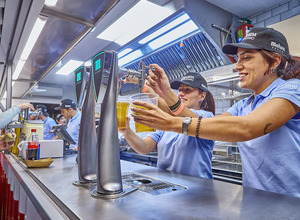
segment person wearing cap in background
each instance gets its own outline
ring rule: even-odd
[[[41,112],[41,119],[43,122],[43,139],[46,140],[52,140],[55,136],[55,134],[51,133],[50,132],[50,131],[55,124],[56,126],[56,123],[49,115],[47,111],[47,107],[44,105],[37,105],[36,108],[38,112]]]
[[[264,190],[296,197],[300,197],[300,152],[299,148],[300,144],[300,57],[290,56],[287,40],[283,34],[271,28],[253,28],[246,36],[241,43],[233,43],[225,45],[222,49],[225,54],[237,55],[238,59],[235,68],[240,77],[240,87],[253,90],[254,94],[236,103],[226,112],[216,117],[201,119],[193,118],[191,123],[188,127],[188,135],[221,141],[238,142],[242,163],[243,186]],[[141,113],[146,115],[133,115],[136,122],[158,129],[182,133],[182,126],[183,118],[175,117],[165,113],[155,106],[140,102],[133,103],[150,109],[131,108],[136,113]],[[157,87],[165,93],[170,93],[169,89],[161,86],[166,80],[166,75],[161,72],[153,71],[148,78],[150,86]]]
[[[67,119],[69,119],[69,121],[67,125],[67,131],[75,142],[75,144],[71,144],[68,148],[77,150],[78,145],[78,141],[80,125],[81,117],[81,113],[77,108],[76,104],[73,100],[69,99],[65,99],[63,100],[62,100],[59,107],[55,108],[56,110],[60,109],[62,115]]]
[[[29,115],[29,120],[37,120],[38,118],[38,116],[36,112],[31,112]]]
[[[172,132],[158,131],[151,133],[143,139],[138,136],[129,126],[129,117],[127,120],[126,129],[118,129],[124,136],[130,146],[139,153],[144,154],[148,154],[157,148],[158,156],[157,167],[183,174],[211,179],[213,178],[211,164],[214,141],[205,139],[188,136],[184,134],[180,134]],[[184,76],[181,80],[172,82],[170,86],[174,89],[179,90],[178,97],[172,92],[176,98],[176,102],[172,104],[171,112],[175,115],[186,116],[187,121],[187,125],[192,117],[201,117],[206,118],[214,116],[215,110],[214,98],[207,88],[207,83],[200,73],[190,72]],[[164,94],[158,92],[159,96],[160,96],[158,106],[170,113],[170,100],[166,100]],[[154,92],[152,89],[145,85],[142,92]],[[156,64],[155,67],[161,71],[165,71]]]
[[[0,129],[3,129],[13,118],[23,110],[26,109],[30,108],[33,112],[35,110],[32,104],[28,103],[24,103],[13,106],[4,112],[0,114]],[[10,146],[15,142],[13,141],[8,141],[7,136],[6,134],[5,137],[6,138],[0,138],[0,151],[7,150],[9,146]]]
[[[56,117],[56,122],[57,124],[61,124],[62,126],[66,128],[67,123],[66,119],[62,114],[58,114]]]

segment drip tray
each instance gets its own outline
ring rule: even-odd
[[[136,173],[124,173],[122,176],[122,181],[123,185],[126,185],[137,188],[137,189],[142,191],[153,195],[157,195],[171,192],[175,192],[180,190],[187,189],[187,187],[164,181],[150,177]]]

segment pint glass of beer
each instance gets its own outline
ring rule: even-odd
[[[123,99],[118,99],[117,104],[117,116],[118,128],[121,129],[126,128],[126,120],[127,116],[130,103],[127,101]]]
[[[139,94],[132,95],[130,98],[130,100],[132,107],[139,108],[144,108],[146,107],[137,106],[132,104],[133,101],[140,101],[147,102],[153,104],[158,105],[158,95],[154,93],[137,93]],[[156,131],[156,130],[147,126],[140,124],[136,122],[135,123],[135,128],[136,132],[152,132]]]

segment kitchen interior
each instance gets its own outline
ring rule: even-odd
[[[1,83],[0,88],[1,110],[4,111],[13,105],[25,102],[30,102],[34,104],[45,104],[52,116],[60,113],[54,110],[59,104],[62,99],[69,98],[75,100],[74,71],[81,66],[90,67],[92,58],[99,52],[105,50],[118,52],[118,66],[127,69],[138,70],[140,61],[144,61],[146,66],[152,63],[156,63],[163,67],[170,81],[178,79],[185,75],[188,71],[200,72],[207,81],[216,103],[216,115],[221,114],[238,101],[251,95],[251,91],[240,88],[238,84],[239,76],[234,72],[235,59],[222,53],[221,48],[226,42],[237,42],[236,31],[243,23],[243,19],[248,19],[254,27],[271,27],[283,33],[287,38],[292,55],[300,56],[300,43],[297,39],[300,20],[300,2],[295,0],[236,1],[232,0],[107,0],[100,1],[90,0],[81,1],[77,0],[58,0],[54,5],[52,1],[34,0],[1,0],[0,5],[1,12],[0,65],[0,73]],[[238,185],[242,185],[242,167],[238,149],[236,143],[216,142],[214,148],[212,162],[213,175],[215,180]],[[130,148],[120,133],[118,137],[121,160],[133,162],[140,169],[147,169],[156,166],[157,153],[153,152],[147,155],[140,155]],[[139,91],[138,85],[123,84],[120,91],[120,95],[128,98]],[[100,125],[101,98],[95,105],[95,124]],[[39,32],[31,32],[40,21]],[[29,42],[32,44],[28,52],[24,52]],[[73,216],[73,214],[65,210],[64,215]],[[38,175],[38,170],[31,175]],[[144,133],[141,137],[148,135]]]

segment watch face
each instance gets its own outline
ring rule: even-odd
[[[185,117],[184,119],[184,123],[189,124],[191,121],[191,117]]]
[[[187,135],[188,127],[188,126],[191,122],[191,117],[186,117],[183,119],[182,132],[183,134]]]

